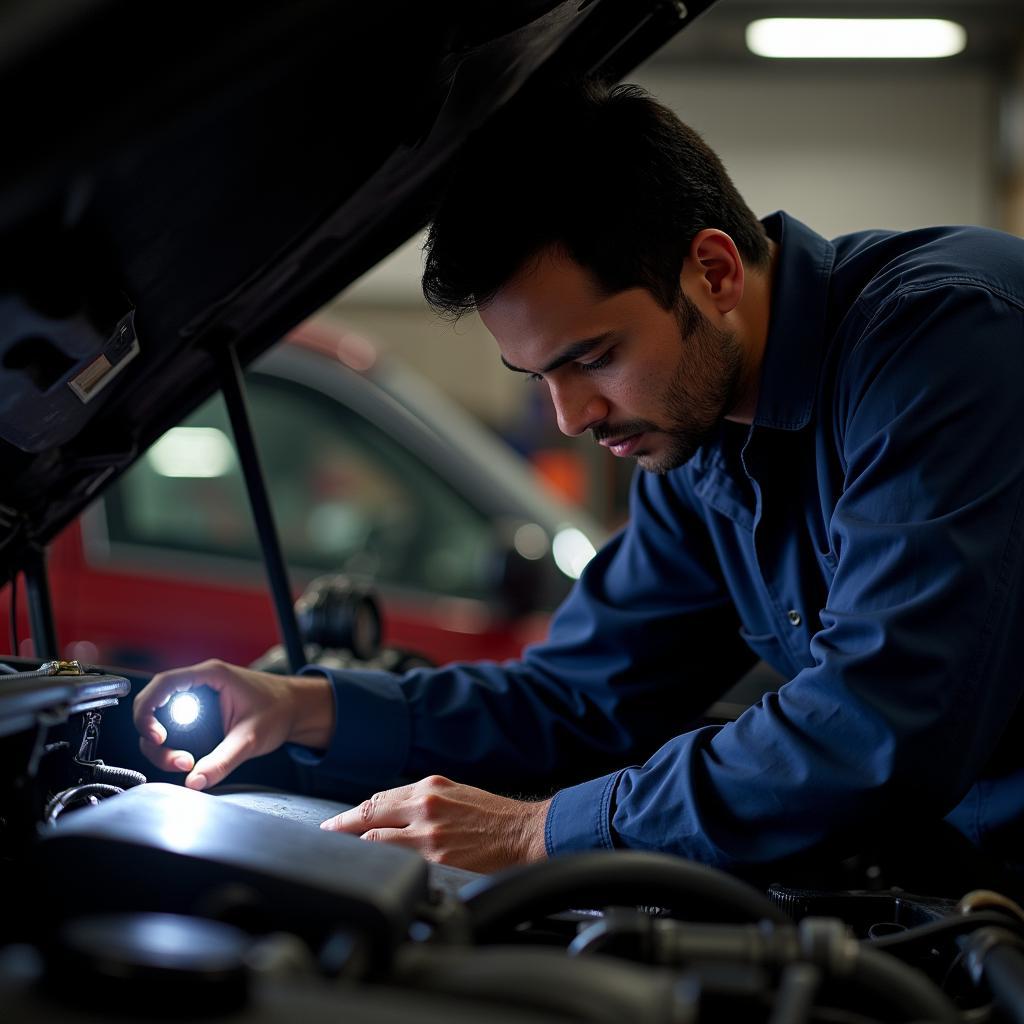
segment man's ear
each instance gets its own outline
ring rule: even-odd
[[[687,294],[698,301],[709,302],[722,316],[738,306],[744,293],[745,275],[743,261],[733,240],[729,235],[718,229],[708,228],[702,230],[692,239],[688,254],[689,258],[684,263],[680,282]]]

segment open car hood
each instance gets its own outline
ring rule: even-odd
[[[27,550],[41,548],[146,447],[217,389],[221,356],[231,348],[244,365],[423,225],[461,140],[518,91],[541,90],[547,76],[572,74],[619,78],[709,5],[627,0],[519,0],[500,4],[314,0],[284,3],[24,2],[6,5],[0,20],[0,93],[7,98],[6,158],[0,164],[0,421],[0,574],[17,569]]]

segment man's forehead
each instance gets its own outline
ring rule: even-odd
[[[497,342],[504,355],[514,362],[506,348],[521,352],[534,352],[536,358],[559,347],[602,332],[608,328],[602,325],[602,307],[609,297],[601,292],[591,274],[568,256],[556,250],[543,253],[525,266],[498,290],[493,298],[479,310],[480,317]]]

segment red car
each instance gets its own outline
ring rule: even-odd
[[[308,321],[254,365],[246,375],[249,402],[275,515],[296,596],[314,576],[336,571],[373,584],[383,602],[385,644],[419,651],[436,661],[515,657],[526,643],[543,637],[548,617],[598,543],[599,530],[582,515],[542,491],[523,460],[406,368],[380,358],[369,343],[324,321]],[[247,664],[277,642],[277,631],[254,527],[223,401],[218,395],[169,431],[48,549],[59,648],[70,659],[148,669],[188,663],[212,656]],[[23,595],[19,603],[19,638],[28,634]],[[19,654],[31,653],[30,640],[21,640]],[[9,586],[0,598],[7,615]]]

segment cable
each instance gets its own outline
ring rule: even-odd
[[[49,801],[44,811],[43,820],[46,826],[55,826],[57,818],[63,813],[71,808],[72,804],[80,801],[97,800],[121,794],[125,791],[119,787],[97,783],[91,783],[72,787],[57,794]]]
[[[996,926],[1024,931],[1018,923],[1001,911],[977,911],[966,915],[948,918],[914,927],[904,932],[868,940],[867,944],[870,948],[883,951],[902,958],[914,954],[927,954],[939,940],[951,940],[986,926]]]
[[[58,672],[57,667],[60,663],[51,660],[42,663],[37,669],[29,670],[18,670],[7,666],[3,677],[7,679],[51,678],[65,681],[74,680],[89,681],[89,676],[106,674],[102,669],[95,666],[78,664],[79,671],[69,672]]]

